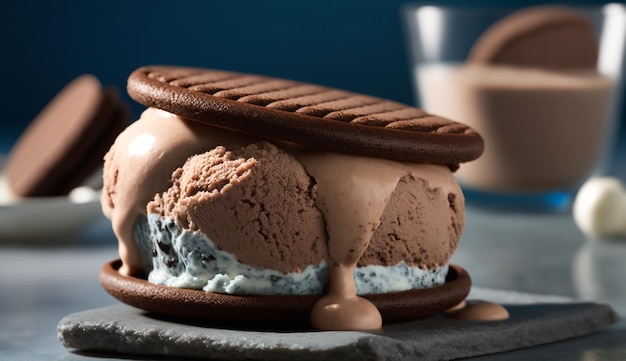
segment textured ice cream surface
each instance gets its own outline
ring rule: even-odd
[[[291,156],[270,143],[258,142],[245,147],[228,150],[224,147],[217,147],[207,152],[190,157],[183,166],[172,174],[172,186],[148,204],[147,211],[165,218],[172,218],[185,229],[203,232],[219,249],[235,255],[239,261],[249,266],[275,270],[283,273],[298,272],[310,265],[318,264],[327,258],[325,221],[322,213],[316,206],[316,184],[297,161]]]
[[[271,143],[260,141],[243,147],[217,147],[206,152],[189,157],[184,165],[173,172],[170,188],[156,195],[147,207],[147,217],[141,218],[136,227],[135,237],[139,244],[150,282],[222,293],[247,294],[322,294],[328,285],[329,240],[328,215],[323,210],[337,200],[327,196],[320,199],[319,177],[324,177],[323,186],[334,187],[343,182],[355,182],[369,186],[364,188],[341,185],[338,189],[350,189],[351,197],[362,199],[366,208],[377,209],[366,200],[373,193],[385,201],[381,208],[359,216],[375,217],[357,220],[366,227],[372,227],[372,236],[353,273],[358,294],[384,293],[436,286],[444,283],[448,268],[448,261],[458,243],[464,223],[463,196],[448,167],[431,165],[408,165],[391,161],[370,159],[324,153],[290,153]],[[308,171],[313,161],[317,178]],[[343,211],[338,217],[351,217]]]
[[[322,260],[319,264],[310,265],[298,272],[282,273],[275,270],[249,266],[238,261],[235,255],[218,249],[202,232],[183,229],[175,220],[150,214],[146,217],[140,218],[136,230],[136,234],[146,267],[150,270],[148,281],[152,283],[184,288],[199,289],[210,292],[233,294],[253,294],[258,295],[281,294],[322,294],[327,286],[327,262]],[[423,270],[417,267],[408,266],[404,261],[392,266],[370,265],[356,268],[354,274],[358,294],[362,295],[393,292],[436,286],[444,283],[448,269],[447,265],[430,270]]]
[[[424,269],[433,269],[447,263],[457,246],[465,224],[464,205],[464,200],[461,192],[446,192],[443,187],[432,180],[423,179],[416,174],[406,174],[400,178],[381,218],[379,227],[375,231],[369,244],[358,264],[359,266],[370,265],[394,265],[401,262]]]

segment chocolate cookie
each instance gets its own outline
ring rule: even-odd
[[[225,323],[231,327],[245,325],[251,326],[294,327],[309,327],[310,310],[321,295],[280,295],[266,296],[221,294],[190,289],[185,289],[153,284],[143,279],[121,275],[118,271],[122,261],[117,260],[105,264],[101,269],[99,276],[100,283],[107,292],[117,299],[129,305],[160,314],[172,316],[193,322],[218,324]],[[450,264],[450,271],[446,279],[446,283],[440,286],[392,293],[363,296],[370,300],[379,310],[385,323],[428,317],[447,310],[463,301],[470,291],[471,281],[469,274],[461,267]]]
[[[598,53],[598,39],[592,24],[583,14],[569,8],[558,6],[538,6],[517,11],[499,21],[487,29],[475,43],[468,57],[468,62],[483,64],[496,64],[542,68],[563,69],[575,69],[596,68]]]
[[[36,197],[64,195],[80,184],[102,164],[104,155],[118,134],[128,125],[130,114],[128,106],[119,102],[117,90],[111,89],[102,89],[99,81],[93,75],[83,75],[72,81],[43,109],[20,137],[8,156],[5,172],[12,191],[15,195],[22,197]]]
[[[178,115],[211,125],[263,137],[290,142],[325,150],[411,162],[445,164],[455,168],[459,163],[476,159],[483,151],[483,141],[479,134],[466,125],[436,116],[406,105],[378,98],[325,87],[269,77],[206,69],[162,66],[141,67],[130,75],[128,82],[128,93],[133,99],[146,106],[159,108]]]

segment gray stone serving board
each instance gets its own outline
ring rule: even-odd
[[[64,347],[82,350],[109,352],[131,355],[159,355],[218,360],[449,360],[525,348],[593,333],[617,321],[618,315],[607,305],[580,302],[568,298],[526,294],[507,291],[473,288],[468,299],[497,302],[506,306],[511,315],[510,320],[494,322],[474,322],[454,320],[439,316],[417,321],[387,325],[379,332],[260,331],[228,329],[172,322],[122,304],[74,313],[63,318],[58,325],[58,336]]]

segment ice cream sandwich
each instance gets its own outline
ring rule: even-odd
[[[463,301],[470,289],[469,274],[448,262],[461,237],[465,222],[463,193],[452,175],[461,163],[476,159],[483,150],[482,138],[470,127],[397,102],[326,87],[263,76],[199,68],[151,66],[138,69],[129,77],[128,92],[133,99],[148,107],[139,119],[121,133],[105,157],[102,205],[120,243],[120,260],[104,266],[100,279],[106,290],[124,302],[155,312],[183,317],[223,322],[308,324],[318,329],[375,329],[388,322],[424,317],[450,308]]]

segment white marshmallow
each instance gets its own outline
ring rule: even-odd
[[[589,235],[614,237],[619,236],[626,237],[626,191],[623,185],[619,179],[612,177],[595,177],[588,180],[579,190],[573,205],[573,213],[574,219],[580,229],[585,233]]]

